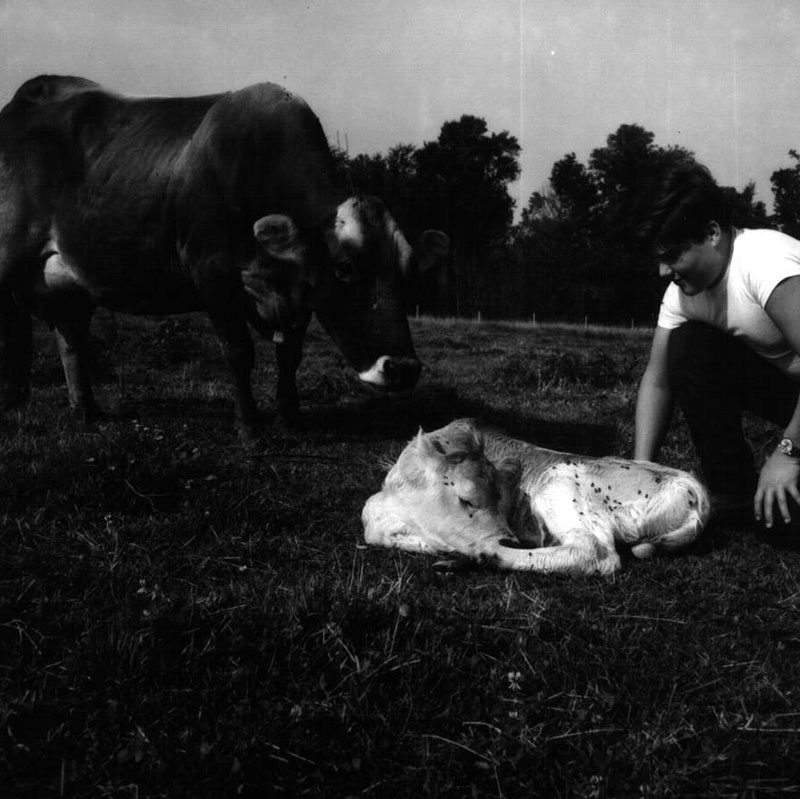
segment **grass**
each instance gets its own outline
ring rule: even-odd
[[[300,378],[307,428],[295,436],[268,431],[264,453],[248,453],[236,446],[227,375],[210,327],[201,317],[154,320],[107,316],[98,319],[98,399],[111,414],[106,422],[84,429],[70,418],[54,347],[39,329],[32,403],[0,421],[0,795],[12,797],[550,797],[785,796],[800,793],[800,626],[800,554],[742,529],[714,528],[695,549],[675,559],[634,562],[616,579],[571,579],[480,570],[454,575],[435,572],[428,557],[363,548],[359,515],[364,502],[418,425],[430,430],[460,415],[477,415],[540,443],[585,452],[631,454],[634,393],[648,351],[648,331],[423,319],[411,323],[426,370],[418,390],[403,396],[379,395],[359,385],[318,327],[312,329]],[[274,364],[268,345],[260,343],[255,388],[267,408],[274,383]],[[686,430],[677,424],[665,448],[665,461],[688,468],[693,462]],[[759,447],[773,442],[772,432],[750,421],[749,429]]]

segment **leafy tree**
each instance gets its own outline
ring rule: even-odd
[[[635,124],[623,124],[612,134],[608,136],[606,146],[592,151],[589,161],[589,168],[598,183],[603,200],[609,201],[641,185],[650,175],[655,154],[658,148],[653,145],[654,134]]]
[[[754,200],[756,186],[751,180],[741,192],[732,187],[722,187],[726,200],[732,209],[732,217],[734,224],[741,227],[760,228],[769,226],[770,221],[764,202]]]
[[[529,281],[535,292],[531,299],[536,311],[564,318],[581,318],[589,316],[598,321],[617,322],[630,319],[649,320],[659,290],[654,267],[642,253],[635,236],[643,206],[642,195],[647,193],[656,175],[668,164],[691,159],[692,154],[681,148],[662,148],[654,144],[654,135],[638,125],[623,125],[607,138],[605,146],[592,151],[587,167],[578,161],[572,152],[554,164],[550,177],[551,197],[534,194],[521,220],[516,240],[525,238],[527,251],[542,260],[529,266],[535,277]]]
[[[575,152],[567,154],[553,165],[550,176],[550,186],[563,214],[569,215],[576,224],[589,224],[593,213],[596,209],[600,196],[600,187],[595,176],[584,165],[577,161]]]
[[[478,295],[485,299],[498,279],[492,273],[492,260],[489,256],[493,246],[507,235],[513,218],[514,201],[509,194],[507,186],[519,176],[518,158],[520,150],[517,140],[507,132],[489,133],[485,119],[464,114],[459,120],[446,122],[442,127],[437,141],[425,143],[416,156],[419,206],[430,225],[440,227],[450,234],[452,255],[447,268],[440,271],[438,304],[441,309],[457,313],[470,313],[476,310]]]
[[[774,172],[770,177],[774,199],[774,216],[778,226],[781,230],[789,235],[800,238],[800,154],[792,148],[788,154],[795,161],[794,166],[780,169]]]

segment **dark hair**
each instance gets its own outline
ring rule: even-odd
[[[646,234],[654,251],[660,255],[677,255],[693,243],[701,242],[706,238],[708,224],[715,220],[722,228],[731,224],[731,209],[722,189],[716,182],[707,168],[697,163],[683,163],[667,169],[660,179],[653,195],[651,210],[646,222]]]

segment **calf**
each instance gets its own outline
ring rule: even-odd
[[[422,431],[407,445],[385,479],[382,490],[369,498],[362,512],[366,543],[427,553],[445,553],[490,562],[503,569],[584,574],[612,574],[622,566],[616,544],[629,545],[635,557],[644,558],[661,551],[674,551],[693,542],[709,520],[709,496],[703,485],[689,473],[653,463],[613,457],[590,457],[545,449],[508,436],[464,418],[426,435]]]

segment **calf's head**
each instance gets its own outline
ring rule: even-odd
[[[424,435],[421,431],[406,447],[386,477],[382,490],[367,501],[362,514],[366,541],[370,544],[432,552],[457,552],[477,557],[491,550],[487,543],[513,537],[507,521],[514,481],[518,476],[518,464],[510,461],[494,465],[484,455],[482,443],[474,434],[469,440],[445,440]]]

